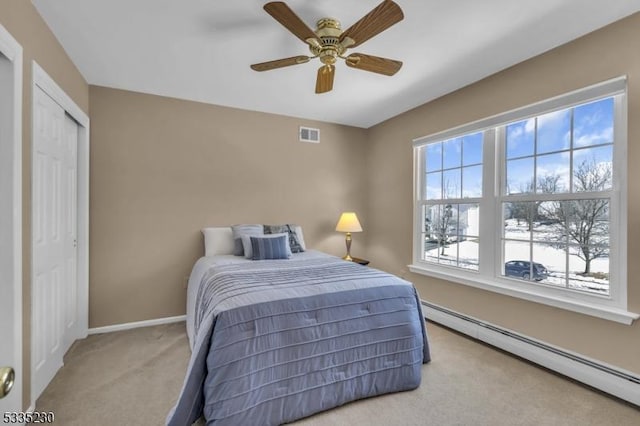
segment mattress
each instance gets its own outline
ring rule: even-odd
[[[306,251],[286,260],[251,261],[235,256],[217,256],[199,259],[192,271],[188,288],[187,325],[192,355],[179,400],[166,418],[169,425],[190,425],[203,414],[208,425],[282,424],[362,398],[416,388],[421,383],[421,365],[430,361],[428,340],[418,295],[411,283],[389,274],[315,251]]]

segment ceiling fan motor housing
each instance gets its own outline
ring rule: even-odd
[[[341,25],[339,21],[333,18],[323,18],[317,21],[315,34],[320,38],[322,44],[310,44],[310,50],[314,56],[318,56],[321,62],[327,65],[331,65],[335,63],[338,57],[342,55],[346,49],[340,43],[340,35],[342,34]]]

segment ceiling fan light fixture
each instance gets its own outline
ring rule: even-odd
[[[319,54],[320,60],[323,64],[328,65],[332,65],[336,63],[339,54],[337,50],[330,48],[323,48]]]

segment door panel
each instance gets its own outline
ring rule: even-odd
[[[22,98],[22,49],[0,23],[0,377],[6,379],[6,385],[11,382],[11,371],[13,371],[13,386],[9,393],[0,398],[0,414],[22,410],[22,320],[21,220],[21,199],[22,189],[21,180],[22,140],[20,131],[22,126],[20,102]]]
[[[62,148],[63,154],[61,163],[62,171],[61,191],[63,204],[61,212],[62,216],[61,221],[63,225],[62,243],[64,247],[64,265],[65,279],[62,283],[61,293],[63,309],[62,315],[63,339],[63,354],[67,351],[78,335],[77,288],[77,159],[78,125],[70,116],[65,115]]]
[[[77,311],[76,282],[77,255],[76,251],[77,225],[76,221],[77,195],[77,125],[56,102],[37,86],[34,95],[34,132],[33,219],[33,281],[32,298],[33,302],[32,353],[33,394],[36,399],[49,383],[63,363],[63,355],[76,338]]]

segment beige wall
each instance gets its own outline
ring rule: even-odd
[[[32,61],[34,60],[44,69],[84,112],[88,114],[89,98],[89,90],[88,85],[40,16],[29,0],[1,0],[0,5],[0,22],[18,42],[23,48],[23,185],[23,347],[23,407],[28,407],[30,400],[30,329],[31,325],[30,292],[30,259],[31,247],[30,243],[31,207],[30,179],[31,171],[31,110]]]
[[[204,254],[200,228],[238,223],[295,223],[303,225],[307,246],[337,254],[344,253],[344,236],[333,231],[340,212],[353,209],[358,212],[366,230],[368,216],[364,209],[366,203],[365,164],[362,154],[365,149],[365,133],[362,129],[209,105],[100,87],[90,86],[91,123],[90,244],[90,327],[94,327],[181,315],[185,312],[185,291],[183,285],[196,259]],[[317,127],[321,130],[321,144],[298,143],[298,125]],[[363,233],[354,237],[354,254],[364,247]]]
[[[622,75],[628,75],[628,147],[629,169],[628,242],[629,310],[640,313],[640,264],[636,260],[640,255],[640,195],[637,183],[640,179],[640,127],[640,13],[626,19],[434,101],[410,111],[369,129],[367,166],[369,187],[376,189],[369,194],[367,211],[369,223],[368,256],[386,270],[403,275],[415,283],[424,299],[629,370],[640,374],[640,320],[628,326],[554,308],[407,272],[406,267],[412,260],[412,139],[444,130]]]
[[[412,279],[425,299],[630,370],[640,374],[640,324],[626,326],[406,272],[406,265],[411,262],[412,222],[412,139],[624,74],[629,76],[629,182],[638,182],[640,171],[632,162],[640,159],[640,58],[636,41],[640,39],[639,14],[367,130],[232,109],[87,85],[29,1],[7,0],[0,1],[0,21],[24,48],[23,174],[24,304],[24,407],[30,402],[30,218],[31,62],[34,58],[87,114],[91,108],[91,155],[90,328],[184,314],[185,299],[184,281],[193,263],[202,253],[201,227],[244,222],[295,222],[303,225],[308,246],[341,255],[345,240],[332,230],[341,211],[356,209],[366,232],[354,236],[353,254],[369,256],[373,265]],[[629,310],[640,311],[640,265],[633,261],[640,252],[640,195],[632,183],[629,190]],[[297,143],[297,126],[304,125],[321,128],[322,142],[318,145]]]

